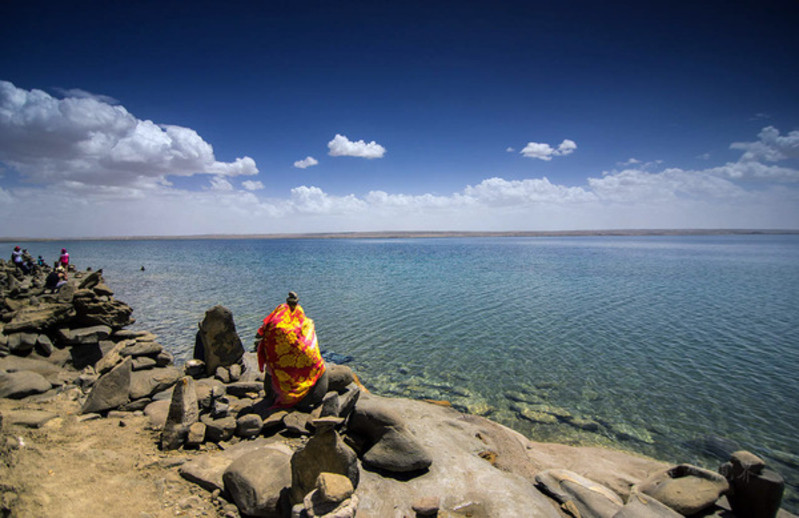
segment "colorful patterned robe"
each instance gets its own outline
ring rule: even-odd
[[[288,407],[294,405],[303,399],[325,371],[325,365],[319,349],[313,321],[305,316],[303,309],[298,304],[293,311],[284,303],[275,308],[264,320],[257,333],[261,338],[257,350],[259,368],[262,372],[265,365],[271,377],[273,390],[277,396],[273,406],[279,407]]]

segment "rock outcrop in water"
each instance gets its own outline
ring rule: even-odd
[[[207,498],[220,503],[220,515],[295,517],[473,516],[610,517],[623,518],[695,515],[710,516],[791,516],[778,508],[784,486],[780,477],[750,452],[734,452],[718,474],[692,465],[669,466],[657,461],[609,449],[537,443],[483,417],[462,413],[447,405],[369,394],[348,367],[328,363],[331,387],[322,404],[310,412],[268,409],[263,401],[263,375],[257,371],[254,353],[244,353],[231,313],[219,305],[207,311],[197,338],[199,358],[178,367],[153,333],[130,329],[132,309],[116,299],[99,272],[75,272],[68,284],[56,293],[45,292],[43,275],[27,276],[0,260],[0,397],[17,400],[20,405],[0,417],[4,445],[21,426],[41,427],[60,417],[57,412],[25,409],[29,406],[52,404],[51,409],[73,408],[82,420],[126,416],[148,419],[155,438],[164,455],[182,455],[174,467],[185,480],[207,491]],[[14,515],[15,487],[2,484],[1,512]],[[13,454],[4,454],[2,469],[13,470]]]

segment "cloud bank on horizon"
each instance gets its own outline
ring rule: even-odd
[[[620,164],[621,169],[593,173],[580,185],[558,184],[545,176],[508,180],[486,171],[484,180],[446,193],[407,193],[376,189],[335,195],[302,180],[307,168],[321,169],[325,166],[311,156],[295,162],[297,184],[284,199],[271,194],[267,175],[246,155],[227,163],[216,159],[213,146],[192,129],[140,119],[111,97],[93,95],[83,90],[61,90],[62,99],[37,89],[26,90],[0,80],[0,183],[0,219],[16,222],[1,233],[6,236],[53,237],[275,233],[402,230],[558,230],[630,228],[799,228],[799,169],[783,164],[799,157],[799,130],[784,133],[772,126],[764,126],[755,140],[731,142],[728,148],[742,153],[737,160],[698,170],[647,164],[632,158]],[[327,144],[329,160],[352,157],[374,160],[386,157],[386,147],[374,141],[353,140],[337,132]],[[530,140],[519,154],[546,162],[579,152],[576,141],[566,138],[556,146]],[[180,185],[178,178],[205,178],[200,189]]]

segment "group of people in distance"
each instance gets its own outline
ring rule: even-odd
[[[65,248],[61,248],[61,254],[51,270],[40,254],[35,262],[32,256],[27,249],[23,249],[19,246],[15,246],[11,254],[11,261],[23,274],[27,275],[35,272],[39,270],[50,270],[45,282],[45,290],[58,291],[63,285],[67,283],[70,260],[69,254]]]

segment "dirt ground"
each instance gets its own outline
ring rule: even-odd
[[[149,428],[149,419],[145,416],[113,417],[83,421],[79,419],[77,404],[60,395],[56,400],[33,404],[0,398],[0,413],[3,417],[0,433],[0,516],[84,518],[91,516],[147,518],[183,516],[238,517],[235,507],[182,479],[176,467],[192,456],[192,452],[162,452],[157,448],[158,433]],[[59,415],[39,428],[31,428],[13,423],[30,410],[46,411]]]

